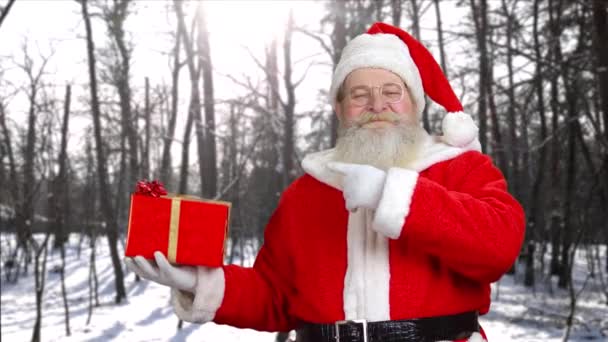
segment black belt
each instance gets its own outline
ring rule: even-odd
[[[478,312],[474,311],[460,314],[408,320],[399,320],[368,322],[364,320],[341,321],[333,324],[306,324],[297,331],[297,342],[411,342],[427,342],[443,340],[453,340],[467,338],[474,332],[479,331],[478,318]]]

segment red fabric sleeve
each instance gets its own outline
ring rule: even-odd
[[[214,322],[242,328],[250,328],[262,331],[288,331],[294,328],[296,324],[295,319],[289,315],[288,299],[294,292],[289,271],[292,269],[288,252],[290,217],[286,203],[289,196],[289,189],[283,195],[278,207],[271,218],[265,230],[265,241],[259,252],[253,267],[249,268],[232,265],[224,266],[225,284],[225,293],[222,303],[215,316]]]
[[[460,274],[474,280],[491,283],[499,279],[512,265],[516,259],[523,241],[525,226],[525,216],[521,205],[508,193],[506,183],[502,174],[492,163],[489,157],[477,152],[469,152],[450,162],[442,178],[446,180],[443,185],[431,180],[422,173],[418,179],[412,198],[410,210],[403,227],[400,238],[409,241],[408,246],[414,246],[440,258],[444,264]]]

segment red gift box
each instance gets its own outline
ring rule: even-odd
[[[158,196],[136,193],[131,196],[129,222],[125,255],[129,257],[140,255],[147,259],[153,259],[154,251],[161,251],[170,262],[185,265],[196,265],[218,267],[223,265],[224,246],[229,220],[230,206],[229,202],[206,200],[190,196],[185,197],[172,195]]]

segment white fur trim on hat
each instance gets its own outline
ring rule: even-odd
[[[335,102],[338,90],[348,75],[354,70],[362,68],[381,68],[392,72],[400,76],[408,88],[416,107],[416,114],[420,116],[424,108],[425,103],[424,96],[424,92],[419,71],[410,54],[407,45],[395,35],[391,34],[361,34],[350,41],[343,50],[340,61],[337,65],[332,78],[332,83],[330,89],[330,100],[333,106]]]
[[[462,112],[454,112],[446,114],[442,122],[443,135],[442,140],[452,146],[459,147],[463,147],[468,145],[478,137],[478,128],[470,115]]]

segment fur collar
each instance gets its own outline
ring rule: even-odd
[[[441,137],[427,135],[421,148],[420,157],[412,162],[408,169],[419,172],[421,172],[435,164],[444,161],[452,159],[468,151],[481,151],[481,147],[478,138],[468,145],[463,147],[457,147],[449,145],[443,141]],[[333,148],[327,150],[311,153],[305,156],[302,162],[302,166],[305,172],[321,182],[342,191],[341,176],[330,170],[326,166],[328,162],[334,161],[335,149]]]

